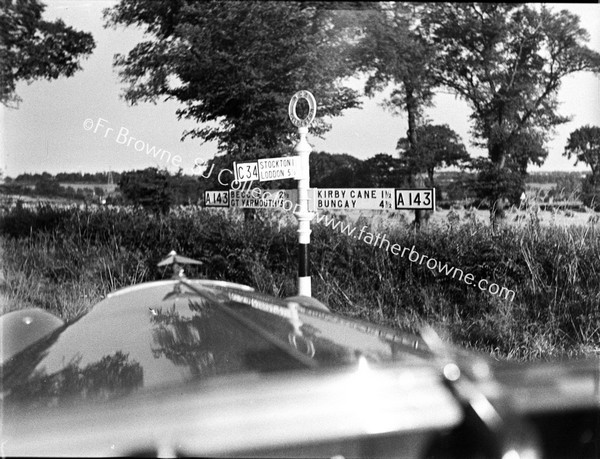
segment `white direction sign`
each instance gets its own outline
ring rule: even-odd
[[[229,190],[231,207],[248,208],[284,208],[287,210],[293,210],[297,202],[298,196],[298,189],[286,190],[261,190],[257,188],[251,190]]]
[[[299,178],[300,172],[300,164],[299,157],[296,156],[292,157],[268,158],[258,160],[259,178],[260,181],[268,181],[286,179],[294,179]]]
[[[371,210],[394,209],[394,188],[320,188],[316,190],[315,205],[317,209],[352,209]]]
[[[395,209],[412,209],[435,210],[435,188],[429,189],[395,189]]]
[[[293,156],[291,157],[269,158],[260,159],[254,162],[234,163],[234,172],[236,181],[240,182],[249,181],[267,181],[289,179],[300,179],[302,174],[302,170],[299,156]]]
[[[204,202],[206,207],[229,207],[229,190],[222,191],[204,191]]]

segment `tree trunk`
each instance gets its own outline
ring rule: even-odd
[[[405,81],[404,84],[406,96],[405,100],[408,117],[408,126],[407,137],[409,141],[409,148],[412,149],[416,148],[417,142],[417,122],[419,103],[418,99],[415,95],[414,90],[411,83]],[[424,187],[424,181],[422,173],[419,171],[414,172],[416,173],[410,175],[412,188],[420,188]],[[414,225],[416,229],[420,228],[423,222],[427,220],[423,210],[415,210],[415,214]]]
[[[502,220],[506,217],[505,208],[505,198],[499,195],[491,196],[490,219],[493,229],[496,229],[500,220]],[[506,149],[504,143],[497,142],[490,145],[489,154],[492,161],[499,169],[503,169],[506,161]]]

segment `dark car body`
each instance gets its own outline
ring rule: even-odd
[[[79,319],[66,325],[42,312],[20,311],[1,316],[3,335],[2,370],[2,455],[67,456],[156,456],[431,457],[521,457],[598,457],[600,449],[600,369],[598,360],[528,366],[503,364],[444,344],[428,329],[419,336],[336,315],[315,301],[299,298],[284,300],[257,293],[249,287],[218,281],[192,280],[181,278],[137,285],[114,292]]]

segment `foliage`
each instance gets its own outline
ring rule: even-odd
[[[584,205],[596,210],[596,211],[600,211],[600,181],[593,178],[593,175],[591,175],[586,178],[582,180],[581,199]]]
[[[350,75],[345,59],[351,28],[344,26],[346,14],[325,2],[275,2],[237,1],[175,2],[168,0],[124,0],[105,11],[106,25],[140,26],[150,38],[140,43],[126,55],[116,55],[115,62],[123,81],[128,84],[124,97],[130,102],[155,101],[163,97],[176,99],[185,106],[177,111],[178,117],[191,118],[204,126],[184,133],[184,137],[189,136],[218,141],[220,152],[254,155],[254,150],[260,147],[270,149],[282,144],[289,145],[291,135],[295,130],[287,118],[287,108],[291,95],[301,89],[309,89],[318,101],[318,118],[312,131],[320,135],[330,127],[323,120],[323,116],[338,116],[344,109],[358,106],[357,93],[340,83],[340,78]]]
[[[393,157],[388,154],[381,153],[363,161],[358,170],[356,184],[353,186],[368,187],[401,187],[406,186],[409,182],[409,175],[406,170],[402,168],[402,165],[399,159]]]
[[[419,15],[419,6],[415,4],[397,2],[393,3],[380,3],[368,14],[363,22],[363,34],[352,52],[356,68],[369,74],[365,88],[366,93],[371,95],[386,88],[389,84],[393,84],[394,88],[386,104],[392,111],[405,110],[409,118],[409,142],[413,142],[413,130],[417,128],[418,120],[422,114],[422,108],[430,103],[433,96],[433,90],[437,83],[432,77],[432,65],[434,61],[431,52],[432,48],[419,36],[418,30],[415,26]]]
[[[457,279],[436,275],[427,268],[317,224],[312,226],[311,257],[314,295],[338,313],[396,327],[414,329],[425,321],[456,342],[508,359],[545,359],[593,352],[600,343],[600,316],[597,310],[600,279],[600,237],[598,226],[561,228],[536,226],[533,222],[522,228],[507,227],[495,232],[478,223],[427,228],[418,233],[402,227],[385,228],[387,239],[404,247],[415,247],[418,252],[517,292],[512,302],[468,286]],[[0,225],[4,248],[3,262],[11,304],[31,304],[54,311],[66,318],[73,318],[113,289],[139,282],[161,278],[168,274],[157,268],[156,263],[172,250],[203,261],[205,265],[187,270],[189,275],[251,284],[266,293],[287,296],[295,294],[297,238],[295,225],[276,227],[265,221],[242,222],[237,215],[218,211],[192,210],[185,213],[171,212],[168,217],[150,215],[142,209],[58,209],[44,207],[37,210],[12,210],[1,216]]]
[[[519,203],[520,197],[525,190],[524,178],[521,173],[510,168],[503,168],[488,159],[482,158],[473,159],[471,167],[478,170],[477,176],[470,182],[470,189],[482,200],[489,201],[488,203],[494,214],[497,213],[499,218],[504,218],[504,206],[495,207],[497,200],[506,201],[512,204]]]
[[[59,183],[55,180],[41,180],[35,183],[35,193],[40,196],[60,196],[63,192],[63,191]]]
[[[359,170],[363,161],[353,156],[346,154],[331,154],[322,151],[311,153],[309,157],[310,179],[310,186],[318,188],[331,187],[355,187],[359,176]]]
[[[172,198],[168,191],[168,172],[151,167],[140,171],[123,172],[119,183],[119,187],[126,200],[136,206],[141,206],[155,213],[167,213],[172,202]]]
[[[462,165],[471,159],[459,135],[447,125],[434,125],[426,124],[416,128],[416,133],[417,142],[412,148],[408,138],[402,138],[398,141],[397,150],[399,150],[401,159],[407,169],[413,172],[427,172],[429,177],[430,186],[435,186],[434,181],[434,172],[436,168]]]
[[[592,172],[590,179],[590,183],[600,183],[600,127],[587,125],[572,132],[569,137],[564,153],[569,159],[575,156],[575,166],[580,161],[586,164],[591,168]]]
[[[19,1],[4,0],[0,6],[0,102],[7,106],[20,102],[15,92],[17,81],[31,81],[39,78],[56,79],[62,76],[69,77],[81,68],[79,59],[90,54],[95,47],[95,43],[91,34],[78,31],[66,25],[60,19],[53,22],[42,20],[42,14],[46,6],[37,0]]]
[[[497,3],[440,3],[429,5],[423,21],[423,27],[431,45],[435,47],[438,60],[438,80],[467,101],[472,108],[473,132],[481,142],[481,146],[487,147],[491,161],[503,168],[509,156],[514,158],[513,166],[518,164],[522,170],[530,162],[537,163],[545,158],[544,143],[556,125],[566,122],[568,118],[558,115],[556,94],[564,77],[573,73],[586,70],[597,71],[600,66],[600,55],[586,46],[589,36],[579,24],[579,17],[567,11],[553,12],[544,6],[538,7],[527,4]]]

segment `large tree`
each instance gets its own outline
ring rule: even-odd
[[[418,129],[422,121],[423,110],[425,106],[430,105],[437,83],[431,68],[435,61],[432,54],[432,47],[428,45],[421,35],[418,27],[422,4],[401,2],[395,3],[383,2],[374,6],[362,23],[363,32],[354,49],[353,56],[355,67],[368,75],[365,87],[366,94],[370,96],[391,86],[392,90],[389,98],[385,101],[385,105],[395,114],[406,114],[408,122],[408,129],[405,133],[409,148],[416,148],[418,141]],[[424,185],[420,169],[414,169],[410,177],[411,185],[420,187]],[[423,211],[415,211],[415,222],[418,227],[423,217]]]
[[[0,0],[0,102],[7,106],[16,105],[20,100],[15,91],[17,81],[30,81],[41,78],[54,79],[64,76],[71,77],[80,67],[79,59],[91,53],[95,46],[92,34],[78,31],[64,24],[63,20],[47,21],[41,18],[46,5],[36,0]]]
[[[490,164],[485,167],[502,175],[501,168],[526,168],[529,163],[541,164],[547,154],[544,145],[556,126],[569,120],[557,113],[557,92],[564,77],[576,72],[589,70],[597,72],[600,67],[600,55],[586,46],[589,36],[579,24],[579,17],[565,10],[554,12],[542,5],[501,3],[441,3],[429,5],[422,21],[422,30],[436,50],[438,64],[434,67],[438,81],[467,101],[472,109],[473,132],[479,144],[488,150]],[[489,196],[498,202],[499,196]],[[496,216],[493,205],[492,218]]]
[[[268,150],[291,144],[291,136],[296,130],[288,119],[287,108],[291,96],[300,89],[307,89],[314,94],[318,104],[317,119],[311,132],[321,134],[329,128],[322,117],[340,115],[343,109],[358,106],[357,93],[339,82],[341,78],[350,74],[345,58],[345,50],[348,45],[348,15],[325,2],[292,2],[149,0],[124,0],[104,12],[108,25],[140,26],[149,38],[138,44],[126,55],[117,55],[114,60],[123,81],[128,83],[124,98],[131,103],[172,98],[183,104],[176,115],[197,121],[199,125],[183,135],[218,141],[220,151],[238,159],[250,158],[268,154]]]

